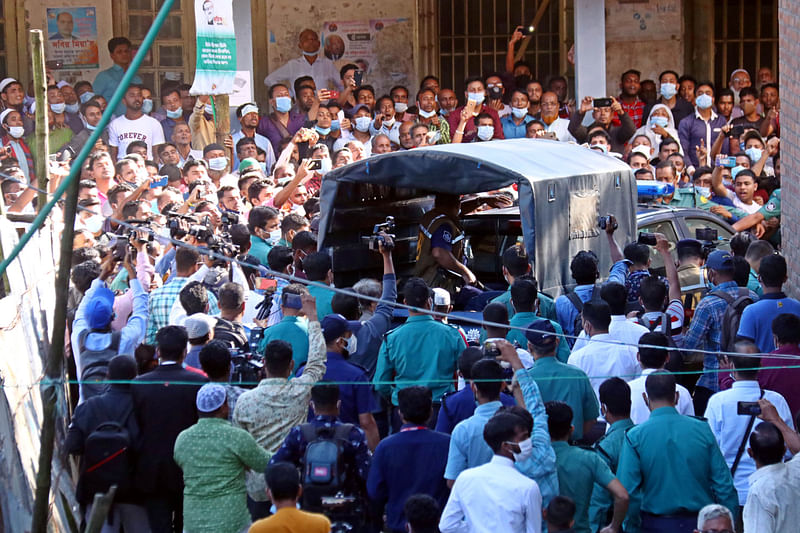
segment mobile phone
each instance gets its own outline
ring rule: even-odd
[[[49,161],[52,162],[58,162],[58,154],[49,154],[48,157]]]
[[[302,309],[302,299],[300,295],[287,293],[282,293],[282,305],[288,308],[298,310]]]
[[[311,159],[308,166],[308,170],[320,170],[321,168],[321,159]]]
[[[11,146],[4,146],[3,149],[4,154],[8,157],[12,157],[13,155],[13,150]]]
[[[339,97],[339,92],[335,90],[330,90],[329,93],[329,99],[334,100],[338,99]]]
[[[612,99],[608,97],[603,97],[605,98],[597,98],[593,99],[593,106],[596,108],[609,107],[611,106],[613,101]]]
[[[739,401],[737,404],[737,415],[757,416],[761,414],[761,409],[758,402],[752,402]]]
[[[639,244],[643,244],[651,246],[656,246],[657,242],[656,236],[650,233],[644,232],[639,232],[637,242]]]
[[[356,87],[360,87],[361,86],[363,81],[364,71],[362,70],[356,70],[354,73],[354,80]]]
[[[553,140],[558,140],[557,136],[555,132],[542,132],[540,136],[541,138]]]
[[[266,290],[277,287],[277,281],[274,279],[265,278],[261,277],[255,277],[254,288],[258,290]]]
[[[519,27],[519,31],[525,36],[533,34],[534,30],[534,26],[527,26],[523,25]]]
[[[734,125],[728,133],[728,136],[736,137],[741,136],[744,132],[744,126],[742,125]]]
[[[168,177],[166,176],[159,176],[160,180],[154,181],[150,184],[150,189],[153,189],[159,187],[166,187],[168,183]]]
[[[618,229],[618,224],[615,218],[611,215],[605,216],[598,216],[598,226],[600,229],[605,230],[613,224],[613,229]]]
[[[716,165],[720,167],[731,168],[736,166],[736,156],[718,156],[716,161]]]
[[[343,110],[339,110],[337,113],[337,119],[339,122],[340,124],[345,118],[345,114]]]

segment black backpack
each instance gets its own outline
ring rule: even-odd
[[[727,303],[727,307],[722,318],[720,344],[720,351],[725,352],[730,352],[734,351],[739,326],[744,308],[753,303],[753,299],[749,294],[749,290],[745,287],[739,287],[737,296],[735,297],[724,291],[720,290],[711,291],[709,295],[717,296],[722,299]]]
[[[110,420],[108,416],[98,417],[107,419],[94,428],[85,441],[82,461],[83,467],[80,478],[78,494],[81,500],[90,502],[96,493],[106,493],[113,484],[117,486],[116,499],[123,498],[132,491],[134,466],[133,451],[133,438],[127,428],[127,421],[131,417],[133,409],[132,403],[124,412],[120,420]],[[98,410],[101,404],[97,403],[93,407]]]
[[[332,496],[341,491],[346,491],[347,475],[344,457],[344,446],[353,427],[353,424],[341,424],[334,427],[316,426],[310,423],[300,425],[300,429],[304,440],[308,442],[303,459],[303,508],[321,510],[321,498],[325,496]]]
[[[118,354],[121,337],[121,333],[117,331],[111,333],[111,341],[108,347],[103,350],[90,350],[86,348],[85,344],[88,334],[94,331],[88,329],[80,332],[79,339],[80,357],[83,369],[80,378],[83,383],[81,385],[83,400],[87,400],[92,397],[105,393],[109,387],[109,383],[84,383],[87,382],[101,382],[107,380],[107,371],[110,360]]]
[[[583,331],[581,314],[582,314],[584,303],[574,291],[566,293],[567,298],[578,311],[578,315],[575,317],[573,325],[573,335],[576,337]],[[592,290],[591,296],[589,300],[591,302],[595,302],[599,300],[599,287],[595,284]],[[571,339],[570,345],[574,344],[575,339]]]
[[[679,334],[682,330],[674,330],[671,326],[671,319],[667,313],[662,312],[660,317],[655,323],[651,324],[647,321],[643,320],[641,316],[637,318],[636,322],[641,325],[647,328],[650,332],[654,332],[660,325],[664,324],[661,329],[664,334],[667,338],[668,352],[670,356],[664,368],[671,372],[679,372],[684,370],[683,365],[684,356],[682,351],[680,351],[675,343],[672,335]]]

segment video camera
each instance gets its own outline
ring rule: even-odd
[[[695,228],[695,234],[696,240],[700,241],[702,245],[702,258],[705,260],[711,252],[715,250],[719,242],[718,230],[710,228]]]
[[[115,261],[123,261],[128,250],[133,248],[132,243],[134,240],[143,244],[154,241],[153,233],[151,232],[152,228],[149,220],[135,219],[130,219],[125,222],[135,227],[124,227],[124,233],[117,235],[112,250],[112,256]],[[145,229],[147,231],[138,232],[139,228]]]
[[[236,347],[231,343],[230,351],[233,368],[231,383],[244,388],[254,388],[259,381],[265,377],[263,369],[264,365],[264,356],[254,352],[246,352]]]
[[[362,242],[365,242],[370,250],[376,251],[380,251],[380,245],[384,245],[389,250],[393,249],[394,245],[393,241],[395,237],[394,231],[395,229],[395,220],[393,216],[387,216],[384,223],[374,224],[372,235],[362,237]],[[384,235],[380,235],[383,233],[391,238],[391,242],[386,240]]]
[[[192,224],[199,224],[200,222],[196,216],[188,214],[182,214],[175,211],[170,211],[165,214],[168,219],[168,226],[170,233],[170,237],[173,239],[181,239],[186,236]]]

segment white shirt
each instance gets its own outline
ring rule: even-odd
[[[456,480],[440,519],[439,528],[442,533],[541,533],[542,500],[538,484],[515,469],[513,461],[502,456],[494,455],[490,462],[461,472]]]
[[[333,149],[334,153],[346,147],[346,144],[352,141],[357,141],[352,132],[346,131],[342,131],[340,137],[335,141]],[[370,157],[372,154],[372,136],[366,142],[362,142],[364,148],[363,155],[364,158]]]
[[[135,120],[129,120],[124,114],[111,121],[108,128],[109,134],[109,144],[118,148],[117,153],[117,159],[120,160],[125,156],[128,145],[132,142],[137,141],[143,141],[147,144],[148,150],[148,159],[153,159],[153,147],[165,143],[163,129],[160,123],[155,119],[147,115],[143,115]]]
[[[779,463],[762,467],[749,476],[750,488],[743,514],[744,526],[744,532],[775,533],[794,531],[800,522],[800,505],[796,504],[800,496],[800,459],[796,456],[786,463]]]
[[[564,142],[576,142],[576,140],[572,134],[568,131],[569,120],[564,118],[559,117],[549,125],[545,124],[545,131],[555,133],[558,140]]]
[[[759,209],[762,207],[754,201],[750,204],[746,204],[740,200],[738,196],[732,191],[728,191],[728,197],[731,199],[734,206],[735,207],[744,211],[748,214],[753,214],[759,211]]]
[[[568,360],[568,364],[575,366],[583,370],[589,377],[595,393],[599,400],[599,386],[610,377],[620,377],[626,381],[631,381],[641,373],[641,369],[636,358],[636,349],[629,346],[607,342],[612,340],[621,341],[610,334],[598,334],[593,336],[585,346],[577,350],[573,350]]]
[[[271,142],[265,137],[255,132],[254,137],[256,146],[265,151],[266,155],[265,164],[266,162],[267,172],[271,170],[276,161],[276,159]],[[239,140],[241,140],[244,136],[243,132],[240,130],[232,135],[232,137],[234,148],[234,169],[238,169],[239,164],[241,162],[236,154],[236,146]]]
[[[624,315],[612,315],[609,327],[609,333],[612,338],[630,346],[633,352],[634,358],[638,350],[638,344],[642,335],[649,332],[649,329],[637,323],[632,320],[628,320]],[[572,349],[573,352],[587,345],[589,340],[588,335],[582,330]]]
[[[628,383],[631,390],[631,420],[637,425],[642,423],[649,419],[650,415],[650,411],[645,403],[642,395],[645,391],[645,382],[648,375],[656,371],[656,369],[648,368],[642,370],[642,375],[634,380]],[[676,389],[679,394],[678,401],[676,408],[681,415],[695,416],[694,406],[691,395],[687,389],[681,385],[676,384]]]
[[[528,351],[521,348],[516,348],[517,354],[524,368],[527,369],[531,368],[535,364],[532,356]],[[487,338],[484,342],[496,342],[501,340],[503,341],[507,340],[504,338]],[[505,367],[509,364],[501,361],[501,365]]]
[[[191,149],[186,159],[181,155],[179,150],[179,168],[183,168],[184,164],[189,160],[199,160],[203,159],[203,154],[201,150],[197,150]]]
[[[396,145],[399,145],[399,129],[401,122],[395,119],[391,126],[387,127],[385,120],[379,129],[376,128],[374,119],[370,124],[370,132],[373,137],[379,134],[387,135],[390,141]]]
[[[294,97],[294,82],[297,78],[305,76],[311,76],[314,80],[317,90],[324,89],[341,89],[339,70],[335,66],[333,62],[322,55],[318,54],[316,59],[312,64],[303,56],[291,60],[271,73],[265,78],[264,83],[267,87],[280,82],[288,82],[287,86]]]
[[[718,443],[727,464],[730,468],[734,461],[751,416],[737,415],[737,403],[741,401],[758,401],[761,389],[757,381],[735,381],[731,389],[716,393],[710,398],[705,412],[705,416]],[[748,477],[756,471],[754,460],[747,453],[746,446],[734,476],[734,484],[738,492],[740,505],[744,505],[747,499],[748,489]],[[776,408],[780,416],[790,428],[794,427],[792,415],[787,403],[781,394],[764,389],[764,398],[770,401]],[[757,419],[751,429],[751,434],[760,421]],[[759,529],[754,531],[763,532]]]

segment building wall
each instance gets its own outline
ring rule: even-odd
[[[633,3],[622,0],[606,0],[606,67],[607,95],[617,96],[620,92],[619,81],[622,73],[632,68],[641,71],[641,79],[652,79],[657,81],[658,73],[669,68],[682,73],[684,65],[684,51],[682,38],[684,9],[682,0],[661,0],[646,2]]]
[[[800,171],[800,4],[795,0],[779,0],[779,53],[781,108],[781,163],[782,185],[786,185],[786,191],[782,193],[782,212],[787,213],[781,218],[783,252],[787,258],[789,282],[786,290],[794,297],[800,296],[800,221],[797,216],[800,211],[800,182],[796,179]]]

